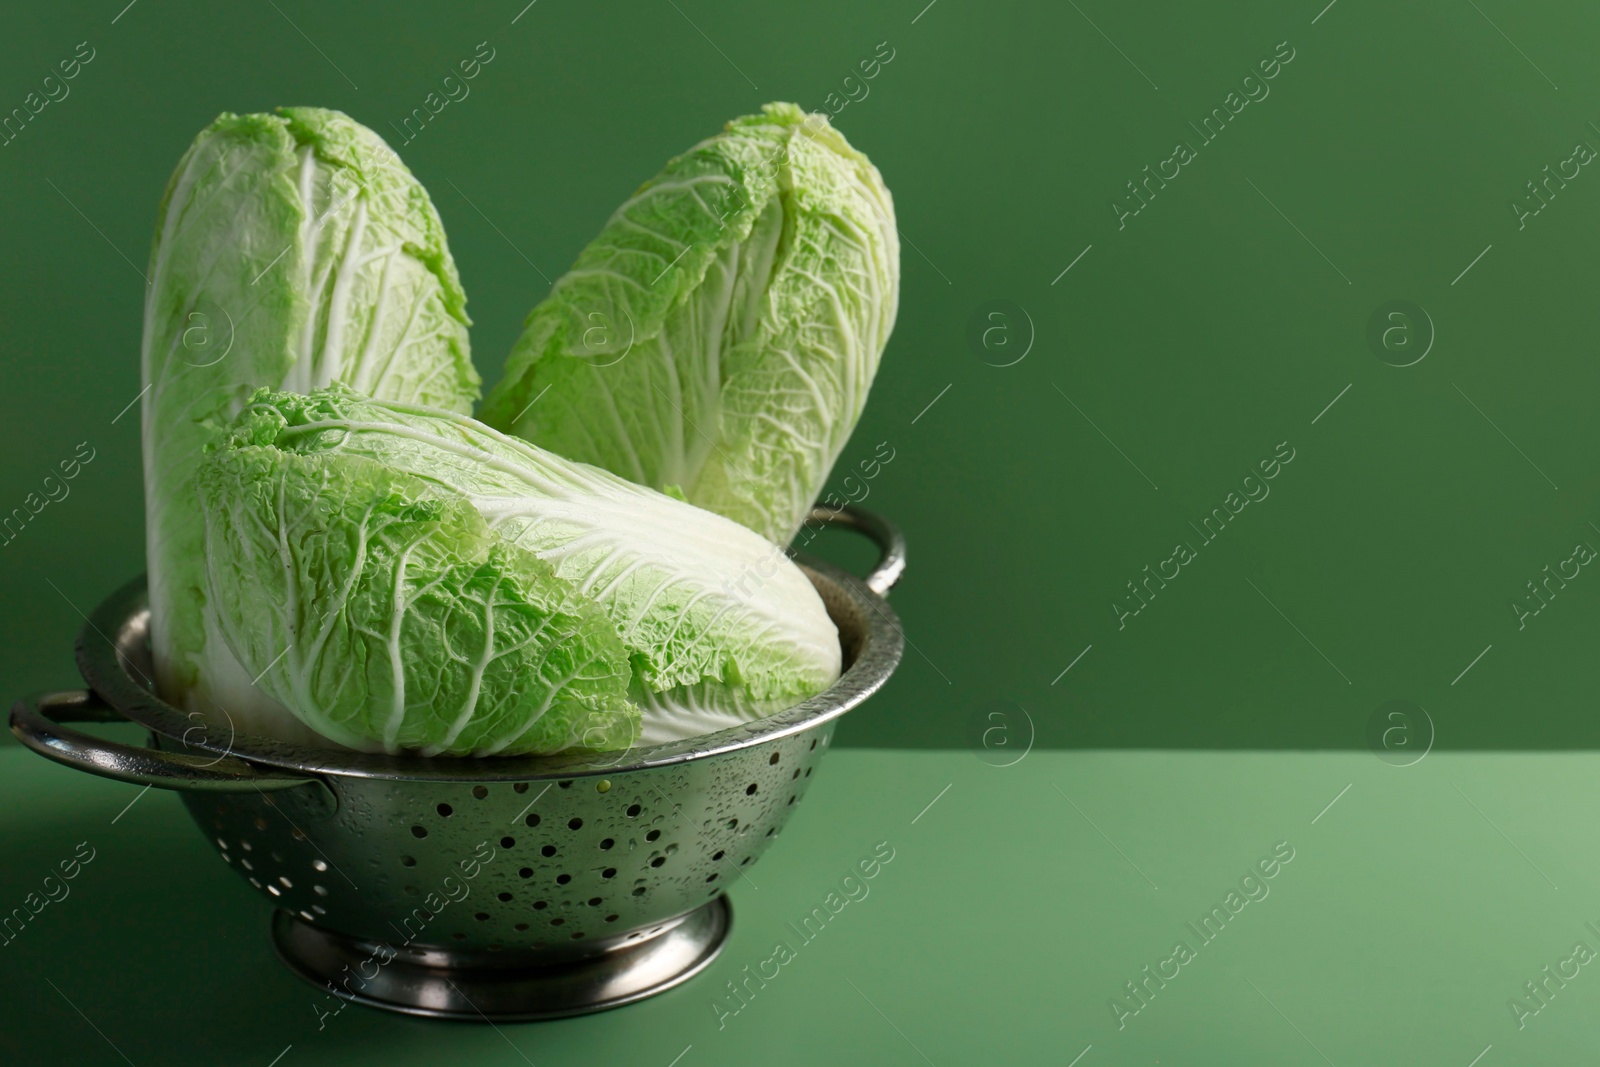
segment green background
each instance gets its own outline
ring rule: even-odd
[[[1529,183],[1600,138],[1600,11],[1575,3],[1325,1],[1196,5],[656,2],[331,6],[284,0],[219,5],[116,0],[10,9],[0,39],[0,114],[87,39],[96,57],[0,156],[0,391],[7,414],[0,511],[18,505],[84,440],[96,458],[0,555],[0,678],[13,693],[72,684],[71,641],[85,611],[144,565],[136,410],[143,269],[156,203],[177,156],[214,114],[304,102],[343,109],[386,135],[484,40],[496,58],[400,155],[433,192],[470,298],[476,364],[492,382],[526,312],[627,194],[670,156],[772,98],[819,109],[884,41],[895,56],[833,120],[884,172],[904,240],[900,321],[840,477],[884,441],[896,450],[864,499],[907,530],[912,568],[894,598],[911,643],[896,679],[840,727],[839,751],[754,891],[734,890],[740,925],[711,975],[651,1003],[582,1021],[495,1031],[413,1024],[354,1010],[319,1035],[306,989],[271,962],[260,905],[233,886],[169,797],[154,794],[112,825],[131,792],[0,748],[0,907],[11,908],[78,839],[104,845],[73,893],[0,954],[0,1049],[46,1062],[198,1062],[341,1062],[566,1062],[715,1063],[1069,1063],[1225,1063],[1449,1063],[1572,1063],[1600,1052],[1600,978],[1577,978],[1519,1032],[1505,1003],[1600,921],[1600,867],[1592,834],[1600,582],[1586,566],[1536,616],[1518,617],[1527,584],[1600,537],[1592,410],[1599,380],[1592,285],[1600,180],[1586,165],[1532,217]],[[721,1032],[705,1001],[878,840],[901,851],[848,926]],[[1261,901],[1120,1032],[1106,1003],[1280,839],[1299,850]],[[1191,530],[1285,441],[1295,457],[1211,544]],[[1295,56],[1210,144],[1193,129],[1283,43]],[[1122,226],[1112,205],[1182,140],[1197,156]],[[1181,541],[1198,555],[1134,617],[1127,586]],[[1367,338],[1373,313],[1396,299],[1420,306],[1385,350]],[[1371,724],[1395,699],[1422,708],[1384,748]]]

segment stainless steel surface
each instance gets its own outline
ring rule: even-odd
[[[511,1019],[599,1010],[664,989],[706,965],[727,933],[726,909],[709,907],[770,845],[807,789],[833,734],[834,720],[881,687],[899,662],[904,643],[893,611],[868,583],[890,588],[904,566],[898,531],[870,512],[821,509],[815,520],[847,525],[877,540],[884,559],[865,581],[815,559],[801,561],[840,632],[845,672],[831,689],[783,713],[704,737],[615,753],[481,759],[399,757],[290,745],[206,725],[161,700],[149,687],[148,612],[141,579],[98,607],[78,639],[78,665],[93,691],[111,710],[151,729],[156,751],[117,745],[56,726],[48,715],[105,717],[100,705],[84,693],[18,702],[11,727],[35,751],[92,773],[184,790],[183,802],[224,860],[287,915],[274,928],[280,952],[296,971],[320,982],[353,951],[389,957],[362,969],[363,984],[338,995],[417,1014],[458,1014],[424,970],[484,997],[470,1017]],[[253,773],[274,786],[233,791]]]
[[[244,761],[224,755],[206,757],[121,744],[67,728],[65,722],[126,722],[126,717],[99,699],[91,690],[69,690],[34,696],[18,702],[12,713],[12,730],[27,747],[57,762],[106,777],[131,783],[187,790],[229,792],[253,792],[316,785],[316,780],[301,775],[265,772]]]
[[[415,1015],[469,1020],[526,1021],[584,1014],[629,1004],[682,983],[704,969],[718,954],[731,926],[731,909],[725,896],[718,896],[700,907],[606,953],[556,962],[540,951],[475,953],[455,950],[396,949],[392,944],[351,938],[304,921],[281,909],[275,914],[272,928],[275,948],[285,964],[318,987],[337,989],[345,999]]]
[[[825,525],[837,525],[860,532],[875,542],[880,550],[879,561],[862,581],[878,596],[886,598],[906,568],[906,544],[902,533],[897,526],[876,513],[850,505],[836,507],[815,505],[807,522]]]

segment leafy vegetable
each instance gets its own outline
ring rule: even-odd
[[[149,268],[142,354],[147,540],[153,645],[159,684],[169,700],[203,710],[243,708],[258,699],[248,672],[229,655],[206,608],[202,520],[195,503],[194,477],[204,443],[234,416],[255,386],[308,390],[339,380],[377,395],[469,412],[480,386],[469,357],[465,300],[442,228],[426,192],[376,134],[336,111],[291,107],[276,114],[223,115],[200,134],[176,168],[161,204]],[[247,727],[270,728],[277,719],[268,714]]]
[[[806,115],[793,104],[770,104],[675,159],[615,212],[601,233],[532,313],[481,413],[486,422],[565,456],[589,462],[656,489],[677,486],[688,501],[738,521],[782,545],[804,520],[858,419],[894,321],[898,297],[898,241],[891,199],[875,167],[819,115]]]
[[[418,405],[372,400],[337,386],[305,396],[260,390],[200,473],[211,587],[229,645],[266,690],[317,730],[349,746],[457,754],[622,747],[644,705],[643,741],[652,743],[709,732],[791,706],[828,687],[841,670],[838,635],[810,581],[775,546],[727,519],[496,432],[467,417]]]
[[[468,501],[439,494],[428,483],[356,454],[338,452],[305,456],[265,446],[224,448],[201,467],[199,486],[206,513],[209,582],[227,640],[249,670],[263,672],[261,686],[320,734],[351,747],[461,754],[559,750],[590,738],[600,747],[631,742],[639,713],[626,699],[627,654],[606,618],[536,556],[500,543]]]

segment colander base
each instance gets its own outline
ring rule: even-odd
[[[417,1016],[491,1022],[531,1021],[592,1013],[632,1003],[674,987],[703,970],[720,951],[731,929],[731,905],[721,895],[654,934],[586,958],[538,962],[536,953],[510,962],[503,953],[431,949],[426,963],[391,954],[372,942],[316,926],[281,908],[273,915],[272,936],[278,956],[293,972],[325,991],[374,1008]]]

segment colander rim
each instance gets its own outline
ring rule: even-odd
[[[145,574],[130,581],[94,608],[79,633],[75,651],[80,674],[100,698],[123,715],[189,751],[237,758],[258,765],[320,776],[463,782],[524,782],[605,777],[730,754],[797,734],[838,718],[881,688],[902,659],[904,640],[898,617],[888,603],[860,578],[820,559],[798,552],[795,559],[826,599],[830,585],[864,622],[856,658],[829,689],[785,711],[708,735],[611,753],[470,758],[396,755],[318,748],[240,732],[220,740],[196,713],[187,713],[160,698],[138,662],[148,662],[148,594]]]

